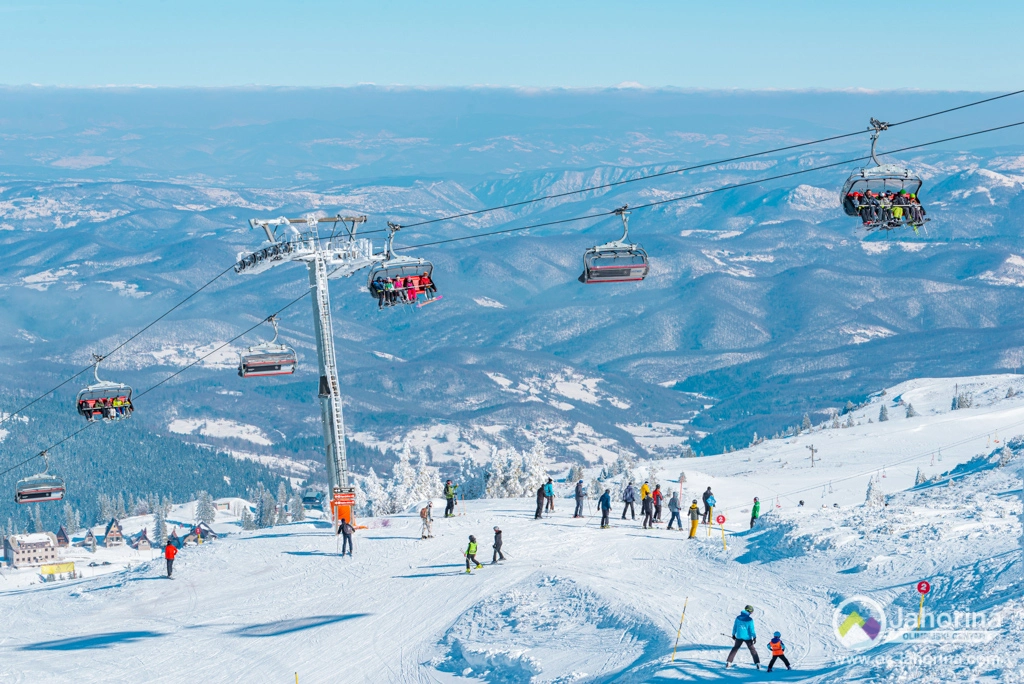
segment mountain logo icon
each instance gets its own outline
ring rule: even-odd
[[[842,602],[835,610],[833,618],[834,632],[840,644],[849,650],[865,650],[874,646],[881,642],[886,628],[886,619],[882,606],[872,599],[862,596],[856,596]]]

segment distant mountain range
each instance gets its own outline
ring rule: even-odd
[[[349,436],[371,450],[359,453],[359,467],[385,466],[402,447],[441,462],[488,455],[492,446],[527,447],[539,439],[559,461],[609,459],[626,450],[639,456],[718,452],[798,423],[909,377],[976,374],[1019,367],[1024,359],[1024,246],[1020,237],[1024,154],[1020,128],[901,156],[927,182],[921,196],[932,220],[924,232],[869,236],[839,208],[838,191],[855,164],[638,211],[631,216],[631,235],[651,253],[652,273],[642,284],[582,285],[576,281],[584,248],[619,237],[622,228],[613,217],[425,248],[414,253],[432,259],[443,301],[426,308],[378,312],[360,274],[333,284],[332,297]],[[365,231],[493,206],[855,130],[872,115],[897,120],[979,99],[970,93],[733,93],[653,91],[357,90],[0,90],[0,241],[6,257],[0,273],[0,379],[6,410],[86,365],[91,353],[110,349],[212,278],[263,238],[247,226],[247,218],[343,211],[369,214]],[[301,354],[295,377],[241,380],[234,371],[236,343],[142,399],[134,419],[150,431],[257,457],[275,472],[315,478],[319,425],[310,305],[302,301],[281,314],[282,337]],[[301,266],[285,266],[253,278],[229,272],[104,364],[100,374],[146,388],[279,308],[308,287]],[[405,230],[397,238],[400,247],[577,216],[819,166],[866,154],[867,136]],[[1020,103],[1011,98],[883,133],[881,150],[1004,124],[1019,118]],[[57,393],[70,412],[76,382]],[[4,459],[18,456],[0,441]]]

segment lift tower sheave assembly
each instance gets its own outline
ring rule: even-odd
[[[314,328],[317,344],[321,414],[324,439],[327,477],[331,495],[332,513],[336,519],[352,520],[352,508],[355,504],[354,489],[350,484],[347,464],[342,400],[337,371],[328,282],[331,277],[346,277],[385,258],[384,254],[374,255],[370,240],[356,238],[358,227],[367,220],[365,216],[338,216],[332,217],[250,219],[251,227],[264,229],[267,241],[254,252],[240,254],[234,270],[241,275],[261,273],[277,265],[298,261],[306,263],[312,300]],[[321,239],[319,224],[334,224],[329,238]]]

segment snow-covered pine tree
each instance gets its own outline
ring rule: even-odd
[[[119,492],[115,504],[115,511],[114,515],[119,521],[127,516],[127,511],[123,495],[124,494]]]
[[[831,429],[839,429],[841,426],[839,419],[839,413],[832,413]]]
[[[603,493],[607,487],[603,486],[600,480],[596,478],[592,478],[589,485],[586,490],[587,497],[593,500],[597,500]]]
[[[153,532],[151,538],[151,543],[162,547],[166,545],[167,533],[166,519],[162,509],[158,507],[154,513],[153,528]]]
[[[243,530],[254,530],[258,528],[254,517],[247,506],[244,506],[240,519],[241,526]]]
[[[645,479],[649,484],[652,492],[656,486],[660,484],[659,474],[660,476],[660,468],[656,467],[653,463],[649,466],[647,475]]]
[[[919,415],[912,405],[912,403],[908,403],[906,407],[906,417],[909,418],[916,417]]]
[[[417,467],[414,486],[403,509],[412,504],[439,497],[443,495],[443,486],[437,468],[429,465],[426,456],[421,453]]]
[[[565,482],[573,484],[584,478],[585,472],[583,466],[579,464],[574,464],[569,470]]]
[[[136,504],[135,499],[133,494],[129,493],[126,506],[126,517],[129,515],[134,515],[135,506]]]
[[[805,413],[802,420],[801,427],[802,431],[807,431],[812,429],[812,424],[810,419],[809,414]]]
[[[852,402],[848,400],[843,410],[843,414],[848,414],[855,410],[855,406]]]
[[[884,402],[881,406],[878,419],[879,422],[884,422],[889,420],[888,412],[887,407]]]
[[[283,480],[279,482],[279,486],[277,492],[277,518],[276,523],[280,525],[288,523],[288,497],[287,488]]]
[[[880,506],[884,505],[885,497],[875,477],[872,477],[869,482],[866,494],[866,504],[870,506]]]
[[[998,467],[1004,467],[1010,463],[1014,456],[1014,454],[1012,450],[1005,446],[1000,450],[1000,455],[998,463]]]
[[[260,528],[269,528],[275,525],[277,517],[276,502],[272,494],[260,485],[260,495],[257,504],[256,525]]]
[[[679,474],[678,482],[681,484],[685,484],[687,482],[686,475],[685,471],[681,471]]]
[[[64,526],[69,536],[73,536],[78,533],[80,526],[80,516],[77,511],[74,510],[70,502],[65,501],[64,506]]]
[[[957,408],[962,409],[971,408],[973,404],[973,393],[960,393],[957,398]]]
[[[846,423],[844,425],[845,428],[850,428],[855,427],[854,418],[852,413],[848,414],[848,415]]]
[[[915,486],[918,486],[927,482],[928,481],[926,477],[920,467],[918,467],[916,472],[915,479]]]
[[[1009,387],[1006,394],[1006,398],[1010,398],[1015,397],[1017,393],[1015,389],[1011,386],[1012,387]]]
[[[107,495],[102,493],[98,495],[99,520],[96,522],[107,523],[115,515],[115,509],[112,499]]]
[[[306,520],[304,505],[303,507],[301,496],[295,492],[291,498],[290,504],[291,514],[293,522],[298,522]]]
[[[195,512],[195,523],[201,523],[211,524],[215,521],[216,515],[216,508],[212,496],[204,490],[197,493],[197,500]]]

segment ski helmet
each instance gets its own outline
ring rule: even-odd
[[[476,539],[474,535],[469,535],[469,541],[474,542],[476,541]]]
[[[493,530],[497,532],[497,531],[501,531],[500,530],[498,526],[494,526]]]
[[[746,605],[748,606],[745,606],[744,611],[751,614],[754,612],[754,607],[750,605]]]
[[[779,638],[781,637],[781,633],[777,631],[773,634],[774,639],[775,638]]]
[[[756,502],[760,500],[759,499],[758,497],[754,497],[754,501]]]

